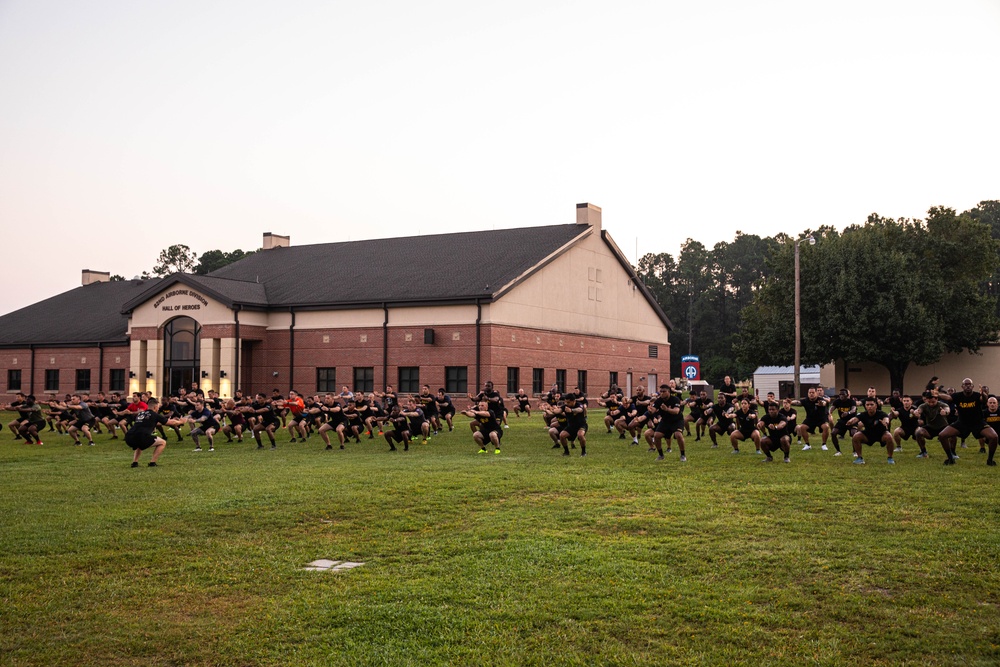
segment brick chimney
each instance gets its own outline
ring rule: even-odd
[[[84,269],[82,272],[82,285],[86,286],[92,283],[102,282],[106,282],[110,281],[110,273],[108,272],[95,271],[88,269]]]
[[[588,203],[579,203],[577,206],[577,225],[591,225],[596,231],[600,231],[602,227],[602,215],[601,208],[595,205]]]
[[[280,247],[290,247],[290,237],[274,234],[270,232],[265,232],[263,235],[263,244],[262,249],[267,250]]]

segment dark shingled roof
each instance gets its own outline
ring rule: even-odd
[[[583,234],[592,232],[592,227],[573,224],[297,246],[261,251],[207,275],[176,274],[159,279],[96,283],[80,287],[0,317],[0,346],[75,344],[126,342],[128,313],[171,284],[181,282],[230,307],[237,305],[254,308],[311,307],[346,307],[385,304],[455,303],[497,299],[505,289],[566,248]],[[644,286],[643,292],[667,326],[671,325]],[[622,256],[618,259],[631,272]]]
[[[121,306],[122,311],[126,313],[141,305],[155,294],[179,282],[207,295],[231,308],[236,304],[247,306],[265,307],[268,305],[265,286],[259,283],[179,273],[166,276],[145,291],[136,295]]]
[[[63,293],[0,317],[0,346],[18,346],[30,344],[66,344],[127,343],[127,317],[121,313],[123,303],[160,284],[162,279],[150,279],[92,283]]]
[[[208,277],[265,284],[269,306],[343,305],[412,302],[455,301],[494,298],[500,289],[591,228],[573,224],[320,244],[265,250],[214,271]]]

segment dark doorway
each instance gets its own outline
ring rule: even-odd
[[[164,389],[168,394],[176,394],[181,387],[190,388],[192,383],[197,381],[200,371],[200,325],[190,317],[177,317],[164,326],[164,375],[166,382]]]

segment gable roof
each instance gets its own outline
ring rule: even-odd
[[[177,283],[181,283],[207,295],[231,308],[237,304],[245,306],[265,308],[268,304],[265,285],[259,283],[225,279],[191,274],[176,273],[165,277],[124,303],[121,307],[122,313],[127,313],[145,302],[157,293],[162,291]]]
[[[104,343],[127,344],[128,317],[121,312],[123,303],[161,284],[162,279],[149,279],[93,283],[70,290],[0,317],[0,347],[25,347],[30,344],[43,345],[78,345]]]
[[[269,307],[357,307],[363,305],[473,301],[477,299],[489,300],[505,286],[534,269],[553,255],[565,250],[578,238],[591,232],[590,226],[564,225],[470,232],[283,247],[262,251],[213,272],[207,277],[265,284]]]
[[[184,284],[231,308],[236,306],[254,309],[284,308],[327,309],[407,305],[491,302],[548,264],[594,230],[590,225],[571,224],[283,247],[261,251],[206,275],[174,274],[164,278],[96,283],[74,289],[0,318],[0,347],[39,345],[74,345],[127,342],[128,314],[157,293],[176,283]],[[602,231],[600,235],[669,330],[673,326],[610,237]]]

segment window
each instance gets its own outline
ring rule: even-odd
[[[544,369],[540,368],[533,368],[532,373],[532,394],[541,394],[545,391],[544,378]]]
[[[90,369],[76,369],[76,380],[75,387],[76,391],[89,391],[91,383],[90,378],[91,373]]]
[[[558,387],[558,392],[565,394],[566,392],[566,369],[556,369],[556,383]]]
[[[398,382],[398,391],[402,393],[419,393],[420,389],[419,374],[419,367],[399,367],[398,372],[399,377]]]
[[[517,393],[520,387],[519,372],[519,368],[515,367],[507,367],[507,393],[513,394]]]
[[[354,367],[354,377],[353,390],[356,391],[370,392],[374,391],[374,371],[373,367]]]
[[[587,393],[587,370],[578,370],[577,385],[582,393]]]
[[[109,391],[114,392],[123,392],[126,388],[126,373],[125,369],[110,369],[109,376]]]
[[[614,371],[609,371],[609,387],[618,387],[618,372]]]
[[[47,369],[45,372],[45,391],[50,392],[58,392],[60,388],[59,369]]]
[[[648,358],[658,358],[658,345],[648,345]]]
[[[446,367],[445,372],[446,381],[445,388],[447,393],[462,394],[468,394],[468,370],[466,366],[461,367]]]
[[[9,392],[16,392],[21,390],[21,370],[8,369],[7,388]]]
[[[337,389],[336,382],[336,368],[317,368],[317,380],[316,384],[317,388],[317,392],[330,393],[336,393]]]

